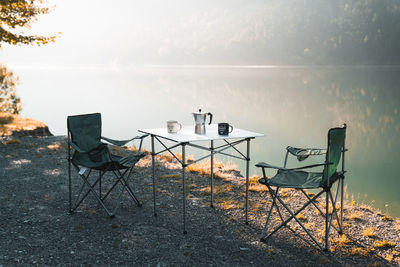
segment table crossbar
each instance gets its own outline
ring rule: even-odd
[[[239,129],[234,129],[237,131],[227,138],[222,138],[215,133],[215,127],[214,125],[209,135],[201,136],[190,134],[190,128],[186,129],[185,133],[175,135],[167,134],[167,130],[163,128],[146,130],[138,130],[141,132],[146,133],[151,135],[152,157],[153,194],[154,214],[157,217],[156,206],[156,190],[155,167],[155,156],[165,152],[169,153],[181,164],[182,168],[183,213],[183,233],[186,234],[186,168],[190,165],[196,163],[211,156],[211,207],[213,207],[213,199],[214,155],[219,154],[235,158],[246,161],[246,187],[245,220],[246,224],[248,224],[248,198],[249,178],[250,146],[250,141],[258,136],[263,136],[262,134],[254,133]],[[189,163],[186,162],[186,146],[192,147],[210,152],[209,154]],[[180,146],[181,146],[182,152],[182,159],[179,159],[171,150]],[[239,150],[236,146],[246,141],[246,155]],[[210,141],[210,147],[200,145],[192,143],[199,141]],[[155,150],[155,140],[165,148],[157,152]],[[238,155],[230,154],[223,152],[231,147]],[[217,140],[222,140],[226,143],[215,147],[213,143]],[[166,141],[175,142],[176,144],[168,146],[164,143]],[[227,139],[235,139],[239,139],[230,143]]]

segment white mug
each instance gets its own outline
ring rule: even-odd
[[[167,121],[167,127],[168,133],[176,133],[180,130],[182,129],[182,125],[176,121]]]

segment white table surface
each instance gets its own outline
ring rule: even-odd
[[[173,141],[180,143],[185,142],[208,141],[214,140],[231,139],[239,139],[261,137],[265,135],[237,128],[233,128],[233,131],[227,135],[218,135],[218,124],[213,124],[209,125],[206,125],[206,134],[203,135],[195,134],[194,125],[190,126],[183,126],[181,130],[177,133],[168,133],[167,128],[141,129],[140,128],[139,132],[145,133],[157,136]]]

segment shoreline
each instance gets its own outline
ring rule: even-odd
[[[164,155],[157,157],[157,207],[161,215],[156,219],[152,216],[151,156],[147,156],[137,164],[136,176],[143,177],[138,180],[138,193],[143,201],[143,206],[139,209],[124,204],[115,219],[109,219],[92,197],[73,215],[67,214],[67,169],[65,136],[40,137],[0,137],[0,182],[4,185],[0,191],[0,197],[9,200],[0,202],[2,215],[5,219],[1,225],[4,229],[2,234],[0,264],[13,265],[13,258],[21,259],[19,263],[28,263],[31,258],[39,264],[49,265],[60,264],[96,264],[96,258],[89,256],[98,250],[91,239],[94,230],[101,239],[111,239],[118,243],[116,249],[101,240],[95,241],[118,259],[122,248],[129,262],[122,261],[123,266],[133,262],[154,265],[161,262],[165,265],[202,265],[263,266],[267,262],[273,265],[292,265],[296,266],[325,264],[330,266],[375,264],[385,266],[400,266],[400,220],[374,211],[368,207],[346,201],[344,236],[333,235],[331,240],[332,250],[327,254],[315,249],[293,235],[290,231],[282,230],[267,244],[259,242],[269,201],[263,187],[257,184],[257,176],[250,179],[249,201],[249,227],[243,223],[243,178],[239,171],[226,167],[221,163],[216,163],[215,194],[215,209],[209,209],[209,176],[202,166],[195,166],[188,173],[188,236],[181,236],[181,185],[179,165],[172,156]],[[61,229],[67,229],[73,237],[61,242],[65,247],[75,243],[74,255],[79,260],[72,262],[66,258],[72,252],[68,249],[66,255],[57,243],[65,237]],[[53,259],[43,257],[43,251],[31,251],[33,245],[59,248],[53,254]],[[34,236],[38,230],[47,238],[29,239],[29,245],[19,242],[18,236]],[[318,223],[318,219],[314,220],[311,209],[305,222],[318,236],[318,229],[312,225]],[[288,193],[286,200],[297,205],[297,193]],[[98,265],[116,264],[117,260],[107,258]],[[154,257],[141,258],[140,254],[149,250]],[[116,230],[121,232],[111,237],[105,233]],[[24,247],[27,254],[23,257],[18,254]],[[51,226],[42,223],[53,217],[49,222]],[[45,185],[48,189],[43,189],[38,185]],[[12,189],[18,185],[18,192]],[[113,148],[116,153],[123,152]],[[50,233],[45,233],[50,226]],[[54,226],[56,220],[61,220]],[[137,240],[139,234],[141,242]]]

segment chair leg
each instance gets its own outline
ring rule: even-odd
[[[341,184],[341,204],[340,221],[340,229],[339,234],[342,235],[343,233],[343,214],[344,204],[343,200],[344,192],[344,180],[343,178],[339,178],[341,179],[339,180]]]
[[[85,183],[85,179],[88,179],[90,175],[91,171],[90,170],[87,176],[82,175],[84,174],[79,174],[82,180],[83,181],[79,192],[71,209],[71,212],[75,211],[77,208],[81,203],[87,196],[88,195],[90,190],[86,191],[86,193],[81,198],[81,195],[84,189],[86,184]],[[96,180],[94,184],[98,183],[97,182]],[[79,169],[77,166],[76,168],[79,170]]]
[[[116,168],[116,171],[112,170],[117,180],[113,185],[109,192],[107,192],[107,197],[110,192],[116,185],[116,184],[120,183],[122,187],[118,196],[117,199],[115,206],[111,214],[113,215],[114,217],[122,202],[123,191],[124,193],[125,189],[127,192],[139,208],[142,205],[135,195],[132,189],[129,184],[129,178],[133,169],[132,168],[126,169],[124,173],[121,173],[119,169]]]
[[[133,191],[133,190],[129,184],[127,180],[123,180],[123,182],[124,182],[128,193],[137,206],[140,207],[142,206],[142,204],[136,196]]]
[[[102,181],[100,178],[99,183],[99,197],[102,198]],[[101,170],[99,170],[99,177],[103,176],[101,174]]]
[[[340,219],[337,213],[336,208],[337,199],[339,191],[339,184],[336,192],[335,199],[336,200],[334,200],[331,192],[329,190],[329,194],[331,202],[333,207],[332,208],[332,214],[334,214],[336,218],[336,220],[338,224],[339,229],[336,229],[339,233],[342,228],[341,224]],[[331,214],[331,222],[333,217]]]
[[[69,176],[70,184],[69,183],[70,191],[70,212],[75,211],[87,196],[92,192],[94,196],[99,202],[106,212],[110,217],[114,217],[116,212],[119,208],[122,201],[123,192],[126,190],[129,195],[133,200],[139,208],[142,205],[134,193],[133,190],[129,184],[129,179],[132,172],[132,168],[127,168],[122,174],[119,169],[114,166],[115,170],[111,170],[117,179],[112,185],[110,189],[103,195],[102,190],[102,180],[105,174],[109,171],[112,166],[110,165],[106,170],[100,171],[97,179],[92,183],[89,182],[89,177],[91,173],[92,169],[90,169],[87,175],[81,174],[78,175],[82,178],[83,182],[78,195],[74,204],[72,202],[72,187],[71,176]],[[121,184],[122,187],[117,196],[117,200],[111,212],[106,206],[104,202],[110,194],[117,184]],[[99,192],[96,192],[95,190],[97,183],[99,188]],[[79,167],[73,164],[79,173]],[[88,187],[88,190],[84,192],[85,187]]]
[[[329,251],[329,238],[331,227],[332,226],[336,229],[339,234],[342,228],[341,222],[340,221],[336,209],[337,198],[339,194],[340,184],[338,184],[337,187],[335,195],[335,199],[334,200],[331,191],[332,187],[328,189],[326,189],[327,199],[327,208],[326,219],[325,240],[325,251]],[[329,199],[330,199],[332,206],[332,212],[330,215],[328,214],[329,210]],[[333,223],[333,218],[336,217],[336,220],[338,224],[339,229],[335,227]]]
[[[283,217],[280,211],[279,207],[276,202],[276,196],[278,196],[278,193],[280,188],[278,187],[275,191],[275,193],[273,194],[271,194],[273,202],[276,205],[274,205],[279,216],[282,222],[284,221]]]
[[[317,210],[324,219],[325,219],[325,214],[317,204],[313,201],[312,202],[312,203]],[[307,199],[311,201],[311,198],[305,193],[303,189],[301,189],[301,191],[307,198]],[[340,229],[339,229],[334,225],[332,224],[331,226],[339,233],[340,233]]]
[[[328,241],[328,225],[329,209],[329,190],[326,190],[326,202],[325,223],[325,246],[324,251],[328,251],[329,248],[327,247],[329,246]]]
[[[114,170],[112,171],[115,177],[117,178],[113,185],[108,190],[106,194],[104,195],[103,200],[105,200],[113,190],[117,184],[121,183],[121,180],[124,175],[125,175],[127,170],[121,175],[122,174],[118,171],[119,173],[117,174]]]
[[[86,177],[82,177],[83,181],[84,179],[84,184],[86,184],[89,188],[85,195],[77,204],[76,209],[91,191],[93,195],[98,201],[110,217],[114,217],[114,214],[110,212],[106,206],[105,205],[103,201],[98,195],[95,191],[94,188],[99,181],[102,177],[100,177],[96,180],[94,184],[90,184]]]
[[[261,240],[261,241],[265,241],[265,234],[267,230],[269,222],[270,217],[272,213],[272,211],[275,205],[277,208],[275,200],[274,202],[273,200],[267,216],[265,225],[262,233]],[[274,201],[274,198],[272,194],[271,195],[271,196]],[[277,209],[279,210],[278,207]]]
[[[69,195],[69,213],[70,213],[74,212],[72,210],[72,188],[71,181],[72,183],[71,178],[71,162],[69,158],[68,159],[68,179]]]
[[[102,178],[98,178],[100,179],[97,179],[96,183],[92,185],[85,179],[84,180],[87,186],[89,186],[89,190],[88,190],[86,195],[90,192],[92,192],[94,196],[99,202],[106,212],[110,217],[114,217],[114,214],[109,211],[102,200],[94,190],[94,188],[95,184]]]
[[[118,175],[121,177],[120,182],[135,203],[138,207],[142,206],[141,202],[138,199],[134,193],[129,183],[129,179],[131,176],[131,175],[133,168],[131,168],[127,170],[122,174],[118,169]],[[126,174],[126,178],[124,178],[125,176]]]
[[[274,191],[272,189],[268,184],[265,185],[267,186],[269,192],[274,195],[274,196],[281,204],[290,214],[291,216],[287,219],[285,220],[277,227],[267,236],[266,237],[262,237],[261,241],[265,242],[265,241],[284,226],[286,226],[288,222],[292,220],[293,219],[297,220],[296,221],[303,229],[313,241],[322,251],[322,247],[314,237],[301,222],[296,216],[309,205],[313,201],[321,195],[324,191],[319,192],[319,193],[306,203],[300,209],[295,212],[292,212],[289,208],[278,195],[276,195]]]
[[[115,216],[115,215],[121,204],[122,196],[125,189],[125,188],[126,187],[122,186],[121,190],[117,199],[116,204],[111,214],[113,215],[111,216]]]
[[[95,192],[95,187],[101,180],[105,173],[106,172],[102,172],[100,176],[97,178],[93,184],[91,184],[88,180],[90,176],[91,172],[92,169],[90,169],[88,174],[85,176],[84,174],[80,174],[78,175],[82,178],[83,182],[79,193],[76,199],[75,203],[71,208],[71,212],[75,211],[89,194],[91,192],[94,196],[99,202],[106,212],[110,217],[113,217],[113,214],[108,210],[103,201],[96,191]],[[88,190],[86,191],[82,197],[81,196],[85,186],[88,186]],[[73,165],[77,170],[79,174],[79,172],[79,167],[74,164]]]

